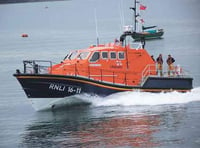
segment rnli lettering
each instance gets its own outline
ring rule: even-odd
[[[60,91],[65,91],[65,86],[64,85],[54,84],[50,84],[49,89]]]
[[[49,85],[49,89],[51,90],[62,91],[62,92],[67,91],[67,93],[80,94],[82,90],[81,87],[72,86],[68,86],[57,84],[52,83]]]

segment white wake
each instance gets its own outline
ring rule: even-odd
[[[37,111],[41,110],[45,110],[62,107],[65,106],[71,106],[79,104],[86,104],[84,103],[90,104],[95,107],[108,106],[124,106],[145,105],[154,105],[175,104],[179,104],[188,103],[194,101],[200,101],[200,87],[194,89],[190,92],[184,93],[175,92],[163,93],[158,93],[138,92],[124,92],[116,93],[112,95],[105,97],[96,96],[92,96],[88,94],[82,94],[70,97],[64,98],[60,98],[56,99],[52,98],[48,98],[44,99],[45,98],[37,99],[31,99],[31,103],[32,105]]]
[[[155,105],[174,104],[180,104],[187,103],[195,101],[200,101],[200,87],[196,88],[194,88],[191,92],[183,93],[176,92],[162,93],[158,93],[138,92],[123,92],[114,94],[107,97],[103,97],[95,96],[84,95],[80,96],[83,100],[90,103],[94,106],[116,106],[118,105],[123,106],[142,105]]]

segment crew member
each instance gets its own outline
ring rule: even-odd
[[[159,71],[160,72],[160,76],[163,76],[162,70],[163,68],[163,63],[162,54],[159,54],[158,58],[156,59],[157,65],[157,75]]]
[[[154,62],[155,62],[154,56],[152,54],[151,57]]]
[[[167,61],[166,61],[168,65],[168,75],[169,77],[171,72],[172,72],[174,76],[174,68],[173,64],[175,61],[175,60],[169,53],[168,57]]]

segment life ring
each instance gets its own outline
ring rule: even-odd
[[[176,75],[180,76],[181,75],[183,71],[181,66],[180,65],[176,65],[178,66],[175,66],[175,71]]]
[[[22,34],[21,37],[28,37],[28,34]]]

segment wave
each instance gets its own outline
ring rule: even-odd
[[[138,92],[124,92],[116,93],[106,97],[102,97],[88,94],[82,94],[70,97],[64,98],[60,98],[56,99],[52,98],[45,99],[41,98],[42,99],[36,98],[38,99],[30,99],[33,107],[36,111],[39,111],[52,109],[79,105],[90,105],[95,107],[120,106],[130,106],[155,105],[180,104],[187,103],[195,101],[200,101],[200,87],[194,89],[190,91],[192,92],[182,93],[177,92],[161,93]]]
[[[102,106],[124,106],[143,105],[154,105],[181,104],[187,103],[195,101],[200,101],[200,87],[190,90],[192,91],[191,92],[183,93],[177,92],[159,93],[139,92],[122,92],[111,95],[106,97],[92,96],[86,94],[79,96],[82,100],[92,104],[92,105],[97,107]]]

